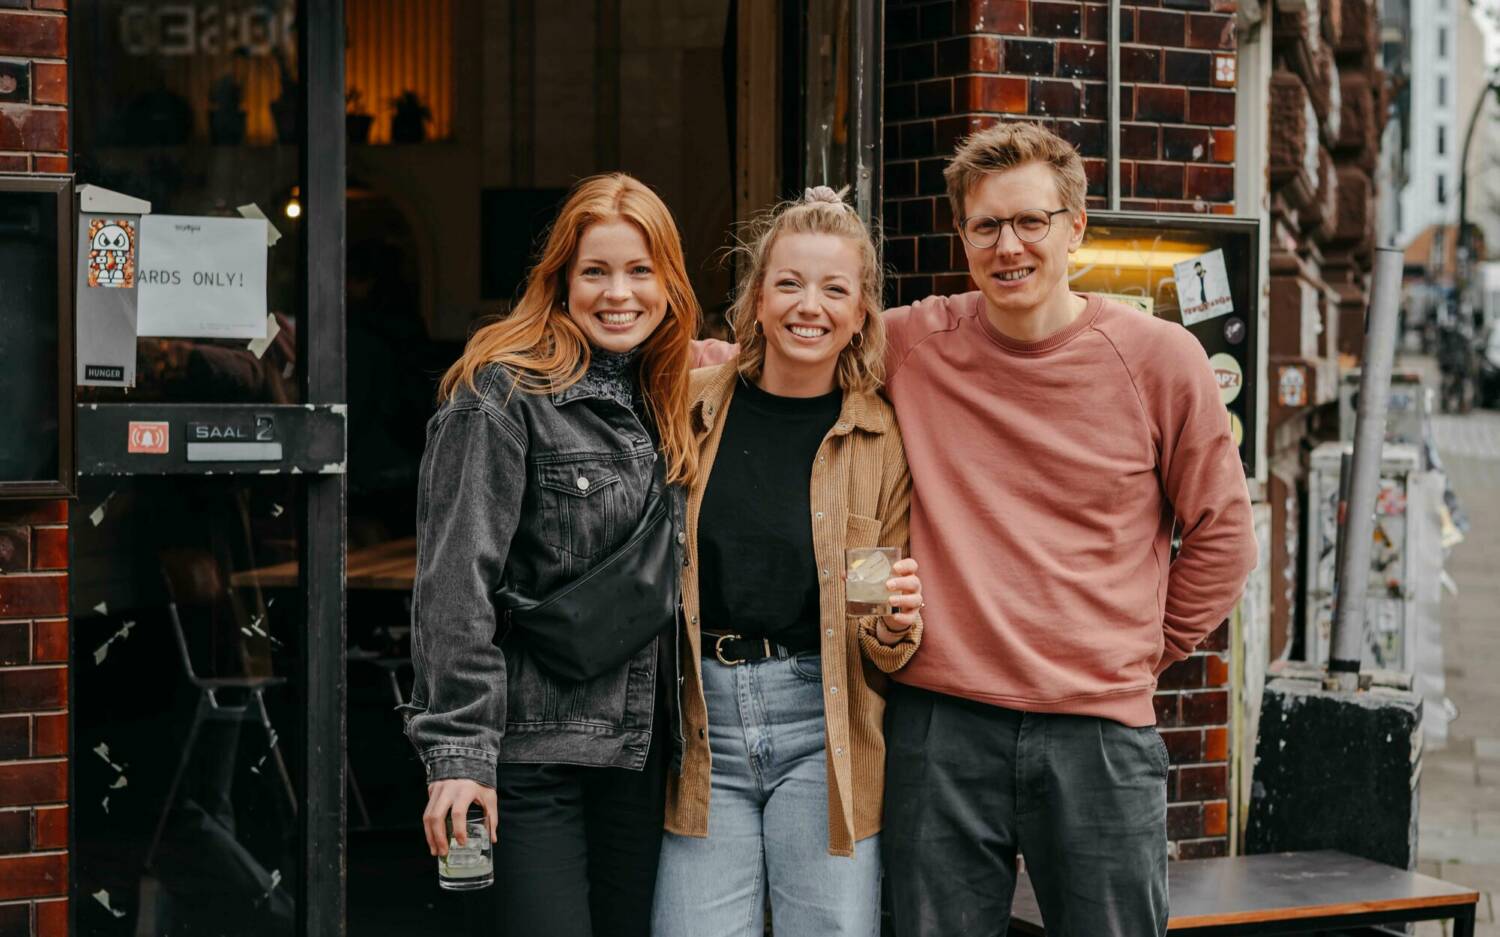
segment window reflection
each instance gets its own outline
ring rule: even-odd
[[[157,478],[88,478],[80,485],[80,509],[72,513],[75,706],[74,812],[78,933],[87,935],[290,934],[294,931],[301,739],[298,700],[302,625],[297,601],[262,588],[250,569],[294,557],[296,548],[295,484],[291,479]]]
[[[71,54],[77,74],[97,77],[72,88],[76,180],[151,201],[155,214],[237,216],[241,206],[258,205],[283,237],[268,253],[267,303],[281,331],[269,349],[257,357],[243,341],[192,338],[139,338],[136,387],[128,391],[130,400],[293,403],[300,401],[295,335],[299,313],[296,278],[301,222],[285,213],[298,180],[300,83],[296,60],[295,3],[290,0],[200,0],[165,4],[140,0],[80,0],[73,5]],[[84,388],[79,393],[84,400],[125,400],[127,392],[116,388]]]

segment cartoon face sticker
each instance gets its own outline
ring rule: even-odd
[[[89,226],[88,286],[92,288],[133,288],[136,265],[136,234],[134,224],[129,220],[92,219]]]

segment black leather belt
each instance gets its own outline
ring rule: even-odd
[[[747,638],[736,634],[701,631],[701,656],[717,660],[720,664],[733,665],[775,658],[782,659],[793,657],[801,651],[773,642],[766,638]]]

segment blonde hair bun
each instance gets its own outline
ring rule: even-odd
[[[802,198],[802,202],[809,205],[823,203],[836,205],[853,209],[843,200],[848,191],[847,185],[837,191],[825,184],[806,188]]]

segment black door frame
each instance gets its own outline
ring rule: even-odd
[[[297,819],[301,851],[296,900],[298,937],[337,937],[345,932],[346,878],[346,702],[345,643],[346,473],[345,265],[344,0],[298,0],[297,29],[301,141],[299,180],[304,212],[298,275],[301,315],[296,332],[298,362],[302,362],[302,404],[94,403],[75,405],[78,475],[253,474],[265,469],[265,462],[188,462],[180,451],[169,457],[131,455],[123,444],[129,420],[164,420],[185,427],[188,420],[235,422],[266,417],[278,427],[287,452],[276,464],[278,471],[300,473],[299,575],[306,631],[301,672],[294,683],[302,713],[304,755],[298,781],[304,796]],[[70,890],[76,885],[76,861]]]
[[[307,937],[335,937],[344,933],[346,916],[346,780],[345,572],[347,475],[342,473],[310,476],[303,489],[300,565],[307,627],[304,676],[305,804],[299,815],[304,853],[298,908],[301,912],[298,933]],[[346,400],[345,335],[345,234],[346,158],[344,124],[345,21],[343,0],[299,0],[298,64],[302,79],[302,187],[305,223],[299,282],[307,323],[298,330],[298,356],[304,362],[305,402],[343,409]]]

